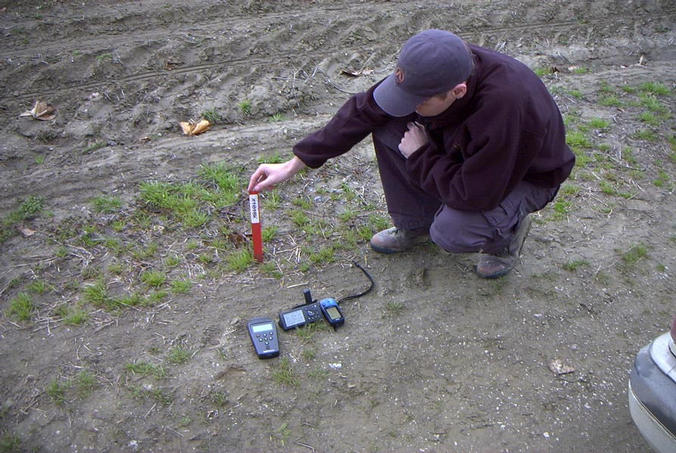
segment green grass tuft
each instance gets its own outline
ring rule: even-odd
[[[11,299],[9,307],[7,311],[8,316],[19,321],[28,321],[30,320],[35,309],[35,307],[31,297],[25,293],[20,293],[12,299]]]

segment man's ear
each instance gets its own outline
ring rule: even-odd
[[[458,99],[463,98],[467,91],[467,87],[466,82],[463,82],[459,84],[452,88],[451,92],[455,98],[456,99]]]

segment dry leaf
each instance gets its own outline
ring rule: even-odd
[[[18,227],[18,231],[22,234],[23,237],[29,237],[35,234],[37,232],[27,227]]]
[[[359,77],[363,75],[369,75],[373,73],[373,70],[367,70],[353,71],[341,70],[341,74],[344,75],[351,77]]]
[[[165,63],[165,69],[170,71],[182,65],[183,63],[182,61],[173,59],[174,58],[169,58]]]
[[[207,131],[211,126],[211,124],[208,120],[204,119],[201,119],[195,126],[192,132],[192,135],[197,135]]]
[[[553,359],[549,364],[549,368],[554,374],[559,375],[569,374],[574,372],[576,370],[572,366],[565,364],[559,359]]]
[[[180,125],[185,136],[186,135],[191,135],[192,130],[193,128],[193,124],[192,126],[191,122],[179,122]]]
[[[38,100],[30,111],[23,112],[20,116],[22,117],[26,117],[30,116],[34,118],[39,120],[46,121],[54,119],[56,115],[56,108],[52,105],[44,101]]]
[[[185,135],[191,136],[200,134],[210,129],[211,124],[207,119],[203,119],[198,122],[191,121],[187,122],[181,122],[179,123],[181,127],[184,134]]]

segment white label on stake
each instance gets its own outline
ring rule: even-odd
[[[249,197],[250,210],[251,222],[252,224],[259,223],[260,223],[259,213],[258,200],[258,195],[256,194],[250,194]]]

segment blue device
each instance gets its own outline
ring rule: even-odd
[[[319,301],[319,305],[322,312],[325,318],[329,323],[332,327],[336,328],[344,324],[345,319],[341,309],[338,303],[335,299],[331,298],[326,298]]]

